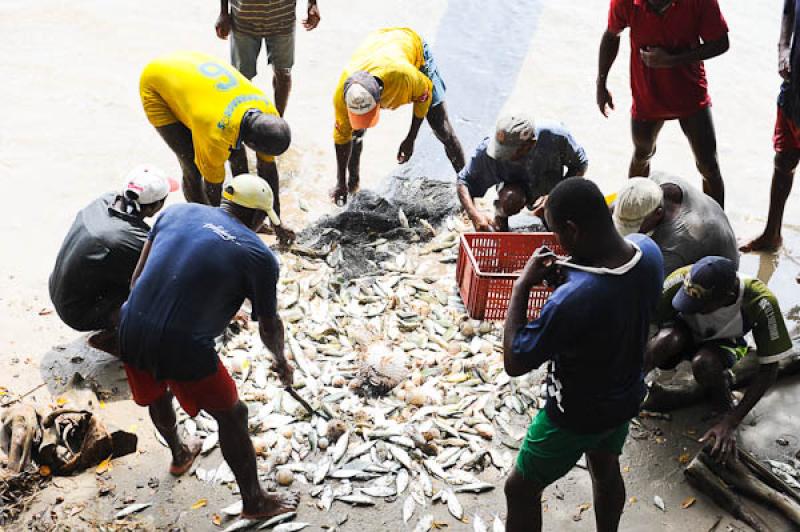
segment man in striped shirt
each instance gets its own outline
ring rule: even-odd
[[[274,99],[277,110],[283,117],[291,89],[291,69],[294,63],[296,7],[296,0],[229,0],[220,0],[221,10],[215,26],[217,35],[220,39],[227,39],[231,34],[231,62],[247,79],[252,79],[257,73],[256,64],[263,40],[267,53],[267,62],[273,66],[273,77]],[[308,0],[307,17],[302,22],[307,31],[317,27],[320,17],[316,0]]]

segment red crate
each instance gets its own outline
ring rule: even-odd
[[[466,233],[461,236],[456,276],[461,296],[471,318],[490,320],[503,320],[506,316],[514,282],[535,250],[545,245],[558,254],[564,254],[562,249],[557,243],[553,233]],[[552,290],[541,286],[531,289],[528,307],[528,319],[535,319],[547,300]]]

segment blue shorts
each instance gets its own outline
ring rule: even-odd
[[[257,61],[263,40],[267,53],[267,63],[272,65],[273,69],[280,70],[290,70],[294,64],[295,36],[294,31],[285,35],[258,37],[238,32],[234,30],[230,35],[231,63],[238,70],[248,79],[254,78],[257,73]]]
[[[423,40],[423,56],[425,63],[420,69],[432,82],[433,86],[432,94],[431,107],[436,106],[443,103],[446,90],[446,86],[439,72],[430,48],[426,41]]]

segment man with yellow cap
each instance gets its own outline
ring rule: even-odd
[[[140,80],[140,95],[147,118],[177,156],[183,171],[183,190],[187,201],[219,206],[222,186],[225,176],[225,162],[231,159],[231,170],[234,175],[249,172],[244,147],[249,147],[257,153],[257,174],[268,183],[273,191],[275,212],[280,213],[278,173],[274,157],[284,152],[289,147],[291,136],[289,127],[261,90],[230,65],[209,55],[198,52],[179,52],[156,58],[145,67]],[[280,240],[287,241],[294,239],[294,233],[283,226],[275,226],[276,233]]]
[[[200,449],[198,440],[184,441],[178,434],[172,401],[173,395],[192,418],[203,409],[218,422],[221,451],[236,477],[243,501],[242,518],[263,519],[294,510],[297,504],[296,495],[267,494],[259,483],[254,450],[248,434],[247,406],[239,400],[235,384],[217,355],[214,343],[247,298],[252,304],[252,319],[258,321],[261,339],[274,358],[273,367],[284,385],[291,385],[294,372],[284,356],[284,328],[277,311],[278,259],[255,233],[267,216],[277,228],[281,222],[273,208],[272,190],[261,177],[245,174],[236,177],[225,187],[221,206],[217,208],[190,203],[172,206],[161,215],[150,233],[133,276],[131,296],[122,308],[119,335],[121,355],[134,401],[141,406],[147,406],[153,423],[170,448],[172,456],[171,473],[178,477],[189,470]]]
[[[637,177],[629,179],[618,193],[612,208],[614,223],[621,235],[626,236],[633,233],[643,233],[649,235],[658,245],[664,257],[665,276],[682,267],[693,264],[705,256],[714,255],[729,258],[738,268],[739,256],[735,234],[724,211],[714,199],[678,177],[657,175],[650,178]]]
[[[446,86],[440,75],[429,46],[417,33],[408,28],[387,28],[371,33],[355,52],[340,78],[333,99],[335,115],[334,138],[337,162],[337,184],[331,193],[335,202],[341,205],[346,202],[348,194],[358,191],[360,180],[360,160],[364,131],[378,124],[380,108],[394,109],[407,104],[413,104],[413,113],[409,132],[399,147],[397,158],[400,164],[407,162],[413,154],[415,141],[423,119],[427,120],[437,138],[444,145],[447,156],[457,173],[464,167],[463,149],[449,121],[444,100]]]

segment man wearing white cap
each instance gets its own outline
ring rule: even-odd
[[[49,280],[49,292],[56,311],[64,323],[77,331],[102,331],[90,339],[90,345],[113,353],[120,308],[128,296],[131,277],[150,229],[144,219],[155,215],[163,206],[168,193],[177,189],[177,182],[167,178],[155,167],[142,165],[132,170],[124,180],[121,192],[104,194],[79,212],[62,244]]]
[[[358,191],[360,180],[360,159],[364,132],[377,124],[381,108],[394,109],[407,104],[414,104],[410,130],[398,149],[397,160],[402,164],[408,161],[413,153],[415,141],[423,119],[427,120],[436,137],[444,146],[447,156],[456,172],[464,167],[463,149],[449,121],[444,100],[446,87],[427,43],[415,32],[408,28],[387,28],[371,33],[355,52],[340,78],[334,97],[335,124],[334,137],[337,161],[337,184],[330,194],[339,206],[346,202],[348,194]]]
[[[556,122],[544,121],[535,123],[532,117],[523,113],[505,114],[497,121],[494,134],[484,139],[477,147],[470,161],[459,173],[457,181],[457,191],[460,202],[477,231],[508,231],[508,217],[519,212],[526,205],[539,215],[547,196],[552,188],[566,178],[585,175],[588,167],[588,159],[584,149],[564,126]],[[481,212],[474,203],[474,198],[482,198],[492,185],[498,188],[494,216]]]
[[[192,418],[203,409],[218,422],[221,451],[236,478],[243,501],[242,518],[263,519],[294,510],[298,502],[295,495],[266,494],[259,482],[254,450],[248,434],[247,407],[239,399],[235,384],[217,356],[215,340],[224,330],[246,299],[252,303],[252,320],[258,321],[261,340],[272,353],[275,369],[284,385],[292,385],[293,372],[284,356],[284,328],[277,311],[278,259],[255,232],[268,216],[275,227],[281,224],[274,207],[271,187],[257,176],[245,174],[236,177],[224,188],[220,208],[188,203],[172,206],[162,214],[150,233],[133,276],[131,293],[121,312],[119,333],[120,351],[134,401],[141,406],[147,406],[153,423],[168,445],[172,455],[171,474],[179,476],[187,472],[201,448],[197,439],[185,441],[179,436],[172,401],[174,396]]]
[[[659,246],[664,257],[665,276],[679,268],[696,262],[702,258],[711,255],[728,258],[738,267],[739,257],[735,235],[728,219],[723,210],[715,200],[679,178],[661,175],[650,178],[630,178],[618,193],[613,206],[613,219],[618,231],[624,236],[634,233],[647,233]]]

